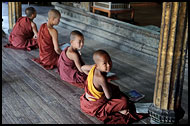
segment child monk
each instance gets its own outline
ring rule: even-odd
[[[38,33],[36,24],[33,21],[34,17],[35,19],[37,14],[36,11],[33,7],[29,7],[25,9],[26,17],[20,17],[17,21],[13,28],[11,34],[10,32],[9,40],[10,44],[5,45],[4,47],[8,48],[21,49],[27,50],[30,51],[32,49],[38,48],[37,41],[37,35]]]
[[[48,22],[41,25],[40,29],[38,33],[38,38],[37,40],[39,48],[39,58],[34,58],[33,60],[40,64],[46,69],[52,69],[56,67],[57,67],[57,63],[59,56],[61,52],[61,50],[58,45],[58,34],[57,30],[52,26],[57,25],[59,24],[61,15],[59,11],[55,9],[51,9],[48,13]]]
[[[61,78],[63,80],[69,83],[70,83],[75,86],[82,88],[84,88],[84,83],[87,77],[87,75],[82,71],[81,66],[85,64],[84,63],[80,55],[79,50],[81,50],[83,48],[84,42],[84,37],[82,33],[79,31],[75,30],[70,33],[70,46],[66,47],[62,52],[59,58],[58,63],[58,71]]]
[[[105,122],[103,123],[112,124],[126,124],[132,121],[138,120],[143,117],[143,115],[137,114],[135,108],[134,104],[133,104],[129,101],[127,96],[119,90],[118,86],[116,86],[112,84],[107,82],[106,74],[110,71],[112,67],[112,63],[111,59],[109,55],[106,51],[102,50],[97,50],[93,55],[93,59],[95,63],[95,65],[83,65],[81,69],[87,74],[88,74],[87,80],[85,84],[85,92],[80,98],[80,106],[83,112],[87,113],[89,115],[97,117],[99,120]]]

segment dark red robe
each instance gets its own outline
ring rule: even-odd
[[[80,104],[81,110],[91,116],[94,116],[101,121],[102,121],[106,124],[126,124],[131,123],[135,121],[137,121],[143,118],[148,116],[148,114],[137,114],[136,112],[135,105],[130,101],[129,101],[127,96],[119,90],[118,86],[117,86],[110,84],[112,88],[112,91],[113,95],[111,99],[110,100],[106,99],[105,95],[103,94],[101,98],[95,101],[88,101],[90,100],[86,99],[85,94],[86,92],[91,95],[93,96],[90,92],[87,87],[87,82],[86,80],[85,87],[85,92],[80,98]],[[118,112],[119,111],[126,109],[127,108],[129,108],[130,112],[128,115],[124,115]]]
[[[5,45],[4,47],[8,48],[21,49],[30,51],[32,49],[38,48],[37,39],[33,39],[34,34],[31,26],[31,22],[29,18],[27,17],[20,17],[17,21],[10,34],[9,39],[10,44]]]
[[[33,60],[40,64],[45,68],[48,69],[52,69],[56,67],[57,67],[57,63],[59,56],[56,52],[55,52],[53,43],[52,38],[48,30],[47,23],[43,23],[45,24],[42,24],[38,33],[38,37],[37,40],[39,48],[39,58],[34,58]]]
[[[62,52],[58,60],[58,71],[61,79],[69,83],[70,83],[75,86],[82,88],[84,88],[84,83],[87,77],[87,75],[86,74],[79,71],[76,66],[73,60],[71,60],[66,56],[66,52],[68,48],[67,46]],[[84,64],[82,60],[80,55],[78,55],[82,65]]]

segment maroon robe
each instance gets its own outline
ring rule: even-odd
[[[38,37],[37,40],[39,48],[39,58],[34,58],[33,60],[40,64],[46,69],[52,69],[56,67],[57,67],[57,63],[59,56],[56,52],[55,52],[53,43],[52,38],[48,30],[47,24],[45,23],[43,24],[42,24],[38,33]]]
[[[84,88],[84,83],[87,78],[87,75],[86,74],[79,71],[76,66],[73,60],[71,60],[66,56],[66,52],[68,48],[67,46],[62,52],[59,58],[58,63],[58,71],[61,79],[69,83],[70,83],[75,86],[82,88]],[[82,65],[84,64],[82,60],[80,55],[78,55]]]
[[[87,87],[88,83],[86,80],[85,87],[85,92],[80,98],[80,106],[82,111],[91,116],[94,116],[101,121],[102,121],[106,124],[126,124],[131,123],[135,121],[137,121],[143,118],[148,116],[148,114],[137,114],[136,111],[135,106],[132,102],[128,100],[129,98],[123,93],[119,90],[119,87],[111,84],[113,96],[112,97],[110,100],[106,99],[105,95],[103,94],[101,98],[95,101],[89,101],[85,96],[85,94],[86,92],[92,96],[93,96],[90,92]],[[129,112],[130,111],[128,115],[124,115],[118,112],[119,111],[129,108]]]
[[[32,49],[38,48],[37,39],[33,39],[34,34],[32,28],[30,19],[27,17],[20,17],[17,21],[10,34],[9,39],[10,44],[5,45],[4,47],[8,48],[21,49],[30,51]]]

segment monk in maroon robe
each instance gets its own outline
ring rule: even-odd
[[[84,42],[84,38],[83,34],[79,31],[75,30],[76,31],[72,31],[70,35],[70,41],[71,45],[65,48],[62,52],[59,58],[58,63],[58,71],[61,79],[75,86],[82,88],[84,88],[84,83],[87,77],[87,75],[81,70],[81,66],[85,65],[82,59],[78,50],[82,49]]]
[[[39,58],[34,58],[33,60],[40,64],[46,69],[52,69],[56,67],[57,67],[57,63],[59,56],[61,52],[61,50],[58,45],[58,34],[57,30],[52,26],[57,25],[58,25],[60,20],[61,15],[59,11],[55,9],[51,9],[48,13],[48,22],[41,25],[40,29],[38,33],[38,38],[37,40],[39,48]]]
[[[93,58],[95,62],[95,65],[86,65],[82,66],[83,71],[88,74],[87,80],[85,84],[85,92],[80,98],[80,106],[82,111],[91,116],[94,116],[101,121],[102,121],[107,124],[127,124],[141,119],[148,116],[148,114],[138,114],[137,115],[136,110],[134,105],[125,94],[120,91],[118,87],[112,84],[107,82],[106,75],[107,72],[109,72],[112,66],[112,62],[110,57],[108,53],[102,50],[99,50],[94,53]]]
[[[66,55],[67,49],[70,47],[68,47],[64,49],[61,54],[58,61],[58,71],[60,75],[61,79],[75,86],[82,88],[84,88],[84,83],[87,77],[88,76],[84,73],[79,71],[76,66],[73,60],[70,60]],[[84,64],[80,56],[80,61],[82,64],[82,65]]]
[[[25,17],[20,17],[17,21],[13,28],[11,34],[10,32],[9,40],[10,44],[5,45],[4,47],[8,48],[21,49],[30,51],[32,49],[38,48],[37,39],[37,29],[36,25],[33,21],[33,20],[36,16],[36,10],[32,7],[30,7],[26,9],[25,12],[27,16]]]

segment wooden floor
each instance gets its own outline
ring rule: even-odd
[[[46,70],[39,65],[32,61],[31,58],[38,57],[39,53],[39,49],[28,52],[20,50],[8,49],[3,47],[7,42],[8,39],[2,38],[2,104],[2,123],[5,124],[73,124],[101,124],[101,122],[94,117],[91,117],[83,113],[80,109],[80,103],[79,99],[83,92],[83,89],[77,88],[61,80],[56,70]],[[82,51],[82,57],[86,64],[93,63],[92,59],[92,55],[93,51],[100,48],[106,50],[110,55],[112,59],[113,63],[113,67],[112,72],[116,73],[119,79],[112,82],[115,84],[119,85],[120,89],[125,92],[130,90],[135,89],[145,95],[145,98],[139,102],[152,103],[153,99],[156,66],[149,64],[138,58],[122,52],[103,44],[99,43],[94,43],[94,41],[89,39],[85,39],[85,45]],[[185,77],[184,88],[183,93],[182,106],[187,113],[188,110],[188,92],[187,77]],[[188,115],[186,114],[182,122],[182,123],[187,122]],[[148,118],[135,123],[147,123]]]

